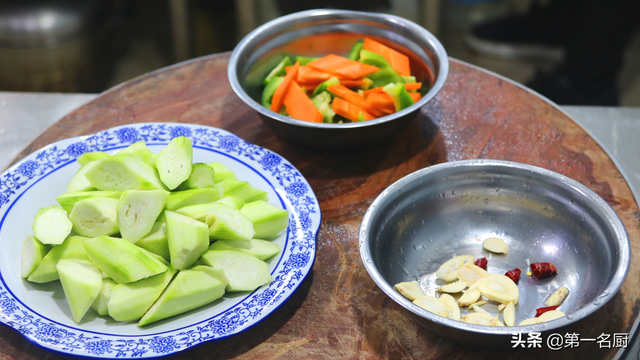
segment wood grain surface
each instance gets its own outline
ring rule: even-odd
[[[617,168],[600,146],[577,124],[551,104],[524,89],[478,69],[453,61],[446,85],[436,98],[426,106],[416,120],[389,142],[357,151],[308,150],[289,143],[275,135],[231,90],[226,77],[228,54],[197,59],[139,77],[109,91],[60,120],[25,149],[16,160],[52,142],[74,136],[94,133],[114,126],[136,122],[177,122],[194,123],[224,128],[251,142],[279,153],[297,167],[310,183],[320,202],[323,221],[317,240],[317,259],[312,273],[287,303],[258,325],[232,338],[199,345],[176,356],[182,359],[406,359],[576,359],[612,359],[618,349],[599,349],[595,343],[583,343],[577,348],[558,351],[528,349],[497,352],[469,348],[428,333],[412,321],[406,312],[378,289],[361,264],[358,248],[358,231],[361,220],[370,203],[383,189],[409,173],[433,164],[462,159],[489,158],[516,161],[549,169],[568,176],[588,186],[602,196],[616,211],[626,226],[631,240],[633,259],[637,259],[640,242],[639,209],[631,191]],[[600,310],[568,329],[593,339],[602,333],[628,333],[640,309],[640,264],[632,260],[631,269],[621,291]],[[39,359],[60,357],[32,345],[10,328],[0,327],[0,359]]]

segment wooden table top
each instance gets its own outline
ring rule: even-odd
[[[487,158],[515,161],[549,169],[570,177],[588,186],[604,198],[615,210],[627,228],[631,241],[633,259],[637,259],[640,243],[640,211],[628,184],[604,150],[577,124],[557,108],[529,91],[491,74],[453,60],[446,85],[434,100],[424,107],[419,117],[391,141],[368,149],[344,151],[323,151],[301,148],[278,137],[230,89],[226,73],[229,54],[222,54],[193,60],[139,77],[110,90],[60,120],[26,148],[15,161],[49,143],[70,137],[94,133],[114,126],[136,122],[181,122],[202,124],[226,129],[248,141],[279,153],[297,167],[310,183],[320,202],[323,222],[317,239],[317,259],[311,274],[289,301],[256,326],[230,338],[199,345],[176,356],[181,358],[300,359],[335,359],[339,358],[394,359],[412,358],[433,359],[541,359],[562,359],[613,358],[618,349],[601,349],[594,343],[582,343],[578,348],[555,352],[547,349],[494,352],[467,348],[426,332],[409,317],[408,313],[379,290],[362,265],[358,249],[359,226],[366,209],[381,191],[403,176],[430,165],[453,160]],[[624,333],[630,331],[640,308],[640,264],[632,260],[630,272],[619,293],[593,315],[569,328],[584,337],[594,338],[603,333]],[[61,357],[34,346],[8,327],[0,327],[0,359],[36,359]]]

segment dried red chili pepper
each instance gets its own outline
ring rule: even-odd
[[[555,310],[560,306],[547,306],[549,307],[544,307],[536,309],[536,316],[534,317],[538,317],[544,313],[550,311]]]
[[[477,259],[474,263],[475,265],[485,270],[487,269],[487,265],[488,261],[485,257]]]
[[[529,264],[531,269],[536,278],[541,279],[549,277],[557,273],[557,269],[552,263],[544,262],[540,262],[536,263]]]
[[[520,277],[521,271],[519,268],[515,268],[514,270],[507,271],[505,274],[505,276],[509,277],[514,283],[518,284]]]

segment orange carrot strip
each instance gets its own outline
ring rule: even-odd
[[[287,111],[292,118],[312,122],[320,123],[323,121],[324,117],[300,86],[295,82],[292,81],[289,85],[283,101]]]
[[[327,80],[328,80],[335,75],[322,71],[311,68],[307,66],[300,66],[300,68],[297,77],[297,82],[300,83],[318,84]]]
[[[294,82],[294,80],[297,76],[298,70],[300,66],[298,61],[296,62],[287,74],[281,83],[276,90],[272,98],[272,102],[270,110],[277,113],[281,110],[285,96],[285,95],[290,84]]]
[[[379,109],[375,108],[365,107],[366,112],[367,111],[377,118],[385,116],[389,114]]]
[[[415,102],[416,102],[422,98],[420,97],[422,97],[420,93],[416,92],[410,92],[409,94],[412,98],[414,101]]]
[[[335,113],[346,118],[355,122],[357,122],[360,114],[362,113],[364,119],[369,120],[376,119],[373,115],[361,108],[340,98],[334,98],[332,104],[332,108]]]
[[[392,67],[397,72],[401,75],[410,76],[410,65],[409,58],[405,55],[372,39],[366,38],[364,40],[363,49],[371,51],[380,55],[388,61]]]
[[[422,84],[421,82],[417,82],[415,83],[406,83],[404,84],[405,88],[407,91],[418,90],[421,88]]]
[[[345,100],[359,107],[364,108],[365,106],[365,98],[364,98],[356,92],[353,91],[342,85],[331,85],[327,87],[328,91]]]
[[[363,64],[334,54],[329,54],[329,55],[308,63],[307,66],[318,70],[327,72],[341,76],[346,79],[354,80],[379,71],[379,68],[375,66]]]
[[[357,79],[355,80],[340,80],[340,84],[346,87],[351,88],[361,86],[365,84],[365,80],[363,79]]]
[[[413,90],[417,90],[421,88],[422,83],[406,83],[408,84],[404,84],[406,90],[409,91]],[[364,91],[364,96],[366,97],[370,94],[376,92],[383,92],[383,87],[385,86],[381,86]]]
[[[395,112],[395,107],[393,98],[387,94],[383,92],[375,92],[377,93],[372,93],[366,98],[365,107],[367,110],[374,109],[386,114],[390,114]]]

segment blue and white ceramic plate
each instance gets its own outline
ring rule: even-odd
[[[178,352],[204,342],[223,338],[239,333],[261,321],[286,301],[301,284],[310,271],[315,259],[316,239],[321,219],[318,202],[308,183],[296,168],[278,154],[251,144],[224,130],[197,125],[165,123],[148,123],[117,127],[92,135],[62,140],[39,150],[12,167],[0,176],[0,321],[19,332],[30,341],[47,349],[69,355],[109,358],[141,358],[162,356]],[[289,230],[273,241],[284,250],[269,262],[274,281],[251,293],[226,294],[222,299],[200,309],[141,328],[135,323],[115,322],[90,310],[79,325],[73,321],[59,281],[45,284],[33,284],[21,279],[21,247],[26,236],[32,234],[32,221],[38,209],[56,204],[55,197],[67,191],[66,187],[79,167],[76,158],[83,153],[98,150],[113,153],[137,141],[145,141],[150,150],[157,152],[176,136],[188,136],[194,144],[194,162],[222,162],[235,172],[239,179],[249,181],[252,185],[267,191],[272,204],[290,210]]]

